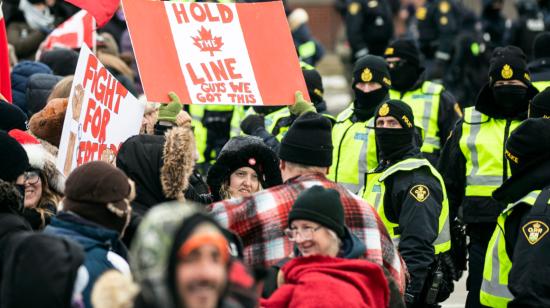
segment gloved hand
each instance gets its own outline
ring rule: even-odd
[[[175,124],[177,123],[177,118],[178,114],[182,111],[183,106],[181,103],[179,98],[175,92],[171,92],[167,95],[170,97],[170,103],[166,104],[162,104],[159,109],[158,121],[166,121],[171,122]]]
[[[295,104],[288,107],[292,115],[299,116],[307,112],[315,112],[316,114],[316,109],[312,103],[305,100],[302,93],[298,90],[295,94]]]
[[[241,123],[240,127],[243,132],[248,135],[252,135],[254,131],[255,131],[260,128],[265,128],[265,124],[264,119],[262,116],[256,114],[252,114],[248,116],[241,122]]]

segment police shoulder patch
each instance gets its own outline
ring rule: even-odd
[[[422,184],[419,184],[412,187],[409,192],[418,202],[423,202],[429,197],[430,193],[428,187]]]
[[[538,220],[533,220],[525,224],[522,228],[523,233],[529,243],[529,244],[534,245],[538,242],[548,233],[549,229],[547,225],[543,222]]]

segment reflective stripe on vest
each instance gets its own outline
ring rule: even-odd
[[[310,40],[310,41],[304,43],[300,45],[299,44],[298,51],[299,56],[301,59],[305,59],[314,56],[316,52],[316,46],[314,41]]]
[[[506,307],[508,303],[514,298],[508,287],[508,278],[512,263],[506,251],[506,244],[504,232],[506,220],[515,206],[521,203],[526,203],[533,206],[541,191],[532,191],[520,200],[508,206],[498,218],[496,227],[487,248],[483,272],[483,278],[480,293],[480,302],[484,305],[492,307]]]
[[[204,115],[205,105],[189,105],[189,113],[192,119],[193,134],[194,134],[196,146],[199,157],[196,163],[204,163],[205,161],[204,152],[206,149],[207,130],[202,124],[202,119]]]
[[[359,122],[353,123],[350,118],[353,114],[351,105],[336,118],[344,120],[336,123],[333,128],[332,132],[333,146],[333,162],[329,173],[328,178],[344,186],[352,192],[357,194],[365,184],[365,177],[368,170],[374,169],[377,165],[376,145],[373,127],[374,125],[374,117],[366,122]]]
[[[401,236],[394,231],[399,230],[399,225],[388,220],[383,206],[385,190],[384,180],[393,174],[399,171],[411,171],[423,167],[428,167],[434,177],[438,179],[443,193],[442,206],[438,221],[438,235],[432,244],[436,254],[449,251],[451,247],[449,216],[449,208],[447,195],[443,179],[437,170],[425,159],[410,158],[393,165],[381,173],[370,173],[367,178],[367,183],[359,195],[368,202],[374,206],[387,229],[394,243],[397,247]]]
[[[542,91],[548,87],[550,86],[550,81],[534,81],[536,82],[532,82],[532,84],[537,90]]]
[[[465,196],[469,197],[473,196],[490,197],[493,191],[501,185],[503,180],[503,163],[504,159],[503,154],[505,129],[507,120],[491,118],[475,110],[473,106],[465,109],[464,120],[462,127],[462,134],[459,144],[461,150],[466,160],[466,185]],[[509,130],[509,134],[522,122],[516,120],[511,122]],[[510,168],[508,168],[508,177],[510,174]]]
[[[440,97],[443,90],[443,86],[429,81],[425,81],[422,86],[414,91],[406,92],[401,98],[401,93],[394,90],[390,90],[390,98],[401,100],[409,105],[413,111],[416,125],[421,127],[423,132],[423,144],[420,150],[425,153],[432,153],[440,148],[439,128],[438,123]]]

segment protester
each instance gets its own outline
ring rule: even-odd
[[[25,130],[27,129],[28,119],[27,115],[18,107],[15,105],[1,99],[0,100],[0,130],[9,131],[13,129]]]
[[[35,74],[30,77],[27,82],[26,97],[27,107],[28,113],[30,117],[37,112],[43,109],[46,104],[51,93],[54,87],[63,77],[47,74],[38,73],[40,74]]]
[[[2,263],[5,269],[0,289],[0,306],[5,307],[21,308],[34,307],[54,308],[61,307],[83,307],[80,282],[88,278],[83,273],[84,269],[82,265],[85,259],[85,255],[82,246],[72,240],[46,234],[26,232],[22,232],[16,235],[16,241],[9,253],[7,260]],[[32,268],[32,272],[28,271]]]
[[[63,48],[55,48],[48,51],[43,52],[40,56],[39,61],[47,65],[53,70],[53,74],[64,77],[66,76],[73,75],[76,69],[79,56],[77,52],[71,49]]]
[[[12,89],[13,103],[18,106],[21,110],[27,114],[29,114],[26,97],[27,85],[29,79],[32,75],[41,73],[44,74],[52,74],[52,70],[48,66],[44,64],[39,62],[27,61],[22,61],[15,66],[11,72]]]
[[[232,258],[235,254],[235,242],[227,240],[224,236],[225,232],[213,219],[198,210],[196,206],[175,202],[155,206],[145,217],[136,234],[135,240],[131,250],[131,266],[135,277],[140,286],[140,291],[136,299],[134,307],[161,307],[165,308],[186,307],[224,307],[224,303],[231,307],[241,307],[236,301],[227,297],[233,283],[228,283],[229,278],[234,279],[233,273],[229,275],[231,264],[235,262]],[[256,304],[252,302],[243,307],[252,307]]]
[[[209,170],[207,178],[207,182],[212,193],[212,198],[214,202],[226,199],[236,198],[250,195],[255,193],[262,189],[266,189],[283,183],[278,166],[279,160],[276,154],[264,144],[262,140],[256,137],[246,136],[238,136],[229,140],[222,149],[216,161]]]
[[[132,218],[124,240],[127,246],[130,246],[133,235],[142,218],[150,208],[160,203],[170,200],[184,200],[184,191],[188,188],[189,178],[193,171],[195,150],[194,138],[189,126],[172,128],[164,136],[152,135],[139,135],[128,138],[120,147],[116,160],[116,166],[135,182],[136,188],[136,197],[132,202]]]
[[[294,250],[291,254],[289,259],[284,259],[274,267],[270,276],[264,284],[263,297],[270,297],[275,290],[281,287],[281,281],[286,272],[280,268],[284,267],[293,270],[293,266],[285,266],[293,258],[316,256],[326,256],[334,258],[359,259],[365,255],[366,245],[344,225],[344,211],[338,191],[331,189],[326,189],[321,186],[314,186],[299,194],[288,216],[288,228],[284,230],[288,240],[294,243]],[[384,277],[375,284],[372,288],[385,290],[388,284]],[[374,297],[380,298],[386,303],[388,295],[384,292],[377,293]],[[339,295],[345,295],[334,292],[335,301],[338,301]],[[399,298],[399,292],[393,283],[393,288]],[[346,273],[345,262],[340,270]],[[323,301],[320,297],[316,299]],[[359,300],[362,302],[366,304],[364,300]],[[365,264],[370,263],[364,260]],[[269,301],[274,301],[271,297]],[[321,291],[316,288],[317,292]]]
[[[272,266],[292,253],[292,244],[284,235],[284,230],[288,225],[289,212],[299,193],[314,185],[318,185],[338,191],[344,208],[344,222],[362,241],[369,239],[364,257],[368,260],[385,267],[400,288],[404,288],[404,268],[385,228],[372,207],[343,187],[326,179],[326,174],[332,162],[331,122],[322,116],[308,111],[296,120],[282,140],[279,154],[281,174],[284,184],[264,190],[250,196],[215,203],[210,206],[212,214],[223,226],[236,233],[244,240],[245,262],[252,266]]]
[[[25,150],[29,158],[30,168],[25,171],[24,176],[17,179],[16,184],[24,186],[24,205],[25,207],[24,216],[31,224],[34,230],[43,229],[50,221],[51,217],[57,213],[57,206],[63,196],[65,177],[56,169],[54,156],[43,147],[40,142],[30,135],[20,130],[13,130],[8,133],[21,144]]]
[[[84,264],[89,278],[83,293],[83,299],[86,307],[91,307],[91,293],[95,282],[101,274],[109,269],[116,269],[129,275],[129,266],[126,260],[127,252],[125,247],[120,240],[124,234],[125,230],[129,223],[132,210],[130,203],[135,195],[135,189],[133,184],[124,173],[111,165],[101,161],[95,161],[83,165],[73,170],[67,179],[65,189],[65,197],[62,203],[62,210],[56,217],[52,218],[51,224],[46,227],[45,233],[66,237],[77,242],[84,248],[85,256]]]

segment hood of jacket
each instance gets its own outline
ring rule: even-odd
[[[192,173],[194,165],[195,143],[192,131],[186,127],[177,127],[167,131],[165,136],[147,135],[139,135],[131,137],[123,143],[118,154],[116,163],[117,167],[124,171],[128,177],[136,183],[136,198],[133,202],[138,205],[137,210],[143,213],[149,208],[156,204],[169,200],[184,200],[184,192],[188,185],[189,177]]]
[[[85,255],[80,245],[66,238],[39,233],[24,232],[17,235],[17,242],[10,250],[7,260],[3,262],[6,270],[3,274],[1,290],[2,305],[6,307],[70,307],[76,278],[78,270],[84,261]],[[22,271],[28,274],[21,275]],[[31,267],[32,271],[28,272]]]
[[[28,114],[31,116],[36,113],[43,109],[47,102],[48,97],[54,87],[62,78],[62,77],[49,74],[38,73],[40,74],[35,74],[29,77],[27,84],[26,97]]]
[[[52,74],[52,71],[46,64],[38,62],[30,61],[23,61],[15,65],[11,73],[12,87],[12,93],[13,103],[17,105],[22,110],[28,115],[28,112],[26,100],[26,96],[27,84],[28,80],[32,75],[40,73],[47,74]]]

